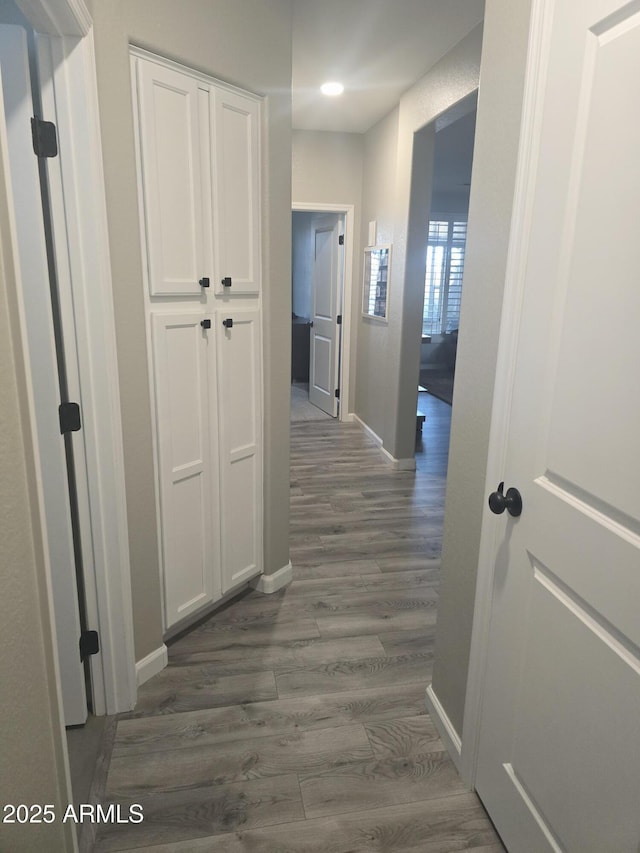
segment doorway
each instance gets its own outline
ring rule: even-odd
[[[72,432],[87,611],[90,627],[99,629],[99,653],[90,657],[92,706],[98,716],[129,710],[135,701],[136,683],[122,439],[106,211],[95,83],[95,60],[88,16],[65,0],[46,5],[46,14],[37,0],[23,12],[12,1],[2,5],[2,23],[21,31],[20,56],[14,64],[23,87],[19,95],[13,75],[3,81],[12,103],[1,117],[16,128],[19,143],[5,145],[8,171],[13,172],[13,191],[6,196],[22,272],[15,292],[20,332],[28,372],[27,394],[37,468],[37,489],[45,548],[44,570],[47,589],[51,589],[51,621],[67,628],[57,613],[54,554],[59,538],[50,535],[48,513],[56,514],[68,501],[60,501],[61,491],[45,488],[53,464],[48,445],[56,446],[59,481],[66,484],[66,461],[59,463],[61,443],[57,368],[37,161],[32,144],[31,121],[33,100],[41,106],[43,118],[55,125],[57,155],[44,160],[52,211],[50,221],[58,288],[69,399],[80,404],[81,430]],[[75,587],[75,568],[72,544],[62,565]],[[69,632],[69,659],[79,660],[78,632]],[[30,64],[40,82],[33,94],[29,82]],[[46,412],[46,426],[38,422],[38,410]],[[25,204],[28,182],[31,204]],[[20,245],[20,230],[24,239],[24,250]],[[16,168],[15,157],[24,158]],[[46,381],[40,374],[47,368]]]
[[[74,450],[71,432],[76,430],[78,424],[64,424],[63,407],[69,401],[69,386],[62,332],[62,314],[58,289],[46,174],[42,156],[36,157],[31,142],[31,119],[41,113],[34,44],[30,28],[17,9],[9,6],[4,9],[0,32],[0,63],[9,166],[12,177],[17,245],[22,278],[23,332],[33,391],[32,409],[40,455],[46,462],[39,471],[44,513],[44,532],[51,568],[53,606],[65,725],[84,725],[92,700],[91,670],[86,656],[81,659],[79,643],[87,627],[82,564],[85,553],[80,534]],[[68,337],[74,338],[74,330],[67,328]]]
[[[292,214],[292,309],[291,420],[296,421],[344,418],[348,397],[343,392],[348,382],[348,332],[350,311],[344,309],[348,306],[348,279],[345,246],[349,212],[334,208],[305,206],[301,209],[296,207]]]
[[[434,122],[433,165],[428,226],[426,236],[426,262],[422,319],[417,413],[416,452],[423,448],[422,425],[429,409],[429,398],[435,398],[452,407],[464,265],[476,115],[475,98],[468,111],[460,116],[460,105],[455,105]]]
[[[432,395],[451,405],[452,403],[463,276],[476,113],[474,109],[465,115],[447,124],[447,114],[441,117],[436,126],[432,189],[427,240],[427,250],[420,367],[420,384]]]

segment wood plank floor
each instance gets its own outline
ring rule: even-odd
[[[100,828],[95,851],[134,850],[161,853],[358,853],[398,851],[499,853],[503,848],[477,798],[465,790],[425,709],[425,689],[431,677],[450,407],[430,397],[416,472],[394,472],[358,426],[328,421],[293,423],[291,459],[291,553],[295,578],[288,588],[268,597],[254,591],[244,594],[169,646],[169,667],[142,687],[136,709],[118,721],[106,792],[106,803],[143,805],[145,818],[141,824],[108,824]]]

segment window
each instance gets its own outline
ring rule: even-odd
[[[423,313],[423,335],[436,335],[450,332],[458,328],[461,298],[467,227],[467,222],[460,219],[446,219],[442,217],[429,222],[427,251],[425,289]]]

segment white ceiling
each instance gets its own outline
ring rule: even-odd
[[[485,0],[294,0],[293,35],[293,126],[297,129],[364,133],[388,113],[397,103],[404,92],[482,20]],[[345,93],[337,98],[328,98],[320,93],[319,86],[327,80],[340,80],[345,86]]]

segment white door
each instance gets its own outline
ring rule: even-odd
[[[153,312],[152,317],[153,356],[156,409],[158,467],[161,514],[165,623],[167,629],[220,596],[218,551],[219,536],[212,484],[217,481],[215,456],[212,450],[216,443],[215,386],[214,374],[216,332],[212,320],[200,313],[167,313]]]
[[[327,214],[314,217],[312,224],[313,253],[312,308],[312,325],[310,331],[310,366],[309,399],[311,403],[336,418],[338,410],[338,399],[335,392],[338,388],[340,331],[338,320],[340,306],[343,248],[339,241],[343,229],[341,216],[334,214]]]
[[[60,396],[41,198],[38,174],[38,162],[33,152],[31,136],[31,119],[33,112],[26,34],[21,27],[1,25],[0,30],[0,64],[4,105],[0,120],[6,127],[9,161],[12,184],[21,287],[20,297],[24,323],[23,332],[33,393],[33,410],[38,455],[46,556],[50,564],[52,590],[65,725],[83,724],[88,716],[84,674],[79,652],[80,624],[73,539],[64,440],[60,433],[58,414]]]
[[[213,104],[211,111],[213,150],[212,154],[214,255],[215,261],[215,286],[217,294],[254,294],[259,292],[261,275],[259,138],[260,102],[250,96],[212,86],[210,94]]]
[[[263,537],[262,418],[260,313],[256,310],[237,309],[235,305],[228,312],[217,312],[216,319],[218,394],[220,402],[219,416],[220,436],[220,493],[219,497],[222,526],[222,593],[262,572]]]
[[[544,0],[542,63],[536,77],[533,61],[528,75],[538,87],[537,113],[529,126],[540,130],[538,157],[523,171],[532,192],[522,198],[514,221],[526,223],[515,252],[521,252],[524,287],[505,468],[495,476],[522,493],[523,508],[521,517],[500,516],[476,787],[510,852],[637,853],[640,842],[640,441],[640,283],[640,113],[640,3],[617,0]]]
[[[142,161],[141,179],[145,211],[147,254],[150,295],[155,296],[200,295],[203,281],[212,274],[204,268],[203,239],[202,193],[207,191],[201,176],[201,133],[208,134],[208,128],[199,119],[199,86],[195,79],[176,70],[138,58],[137,75],[140,145]]]

